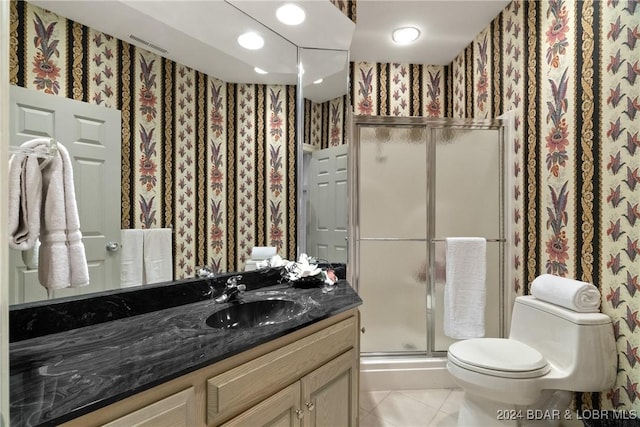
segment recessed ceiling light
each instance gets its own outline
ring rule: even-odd
[[[304,10],[299,6],[295,4],[291,3],[287,3],[277,9],[276,14],[279,21],[287,25],[299,25],[304,21],[306,16]]]
[[[417,28],[413,27],[402,27],[404,28],[399,28],[393,31],[392,38],[396,43],[401,44],[408,44],[414,42],[420,36],[420,32]]]
[[[312,83],[315,84],[319,84],[323,82],[323,79],[321,78],[316,80]]]
[[[256,73],[261,74],[268,74],[268,72],[258,67],[255,67],[254,70]]]
[[[259,35],[253,32],[248,32],[239,36],[237,40],[239,44],[243,47],[247,49],[254,50],[262,48],[264,44],[264,39]]]

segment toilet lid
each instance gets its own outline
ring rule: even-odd
[[[449,347],[448,356],[450,361],[466,369],[501,377],[520,378],[530,378],[544,375],[551,370],[542,354],[533,348],[521,342],[509,339],[489,338],[480,338],[456,342]]]

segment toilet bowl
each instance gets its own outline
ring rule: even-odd
[[[569,414],[566,410],[571,402],[572,392],[594,392],[608,390],[614,385],[616,373],[616,350],[611,319],[603,313],[580,313],[528,296],[516,297],[509,338],[476,338],[457,342],[448,347],[447,368],[456,382],[465,392],[458,417],[458,426],[514,426],[559,425],[560,421]]]

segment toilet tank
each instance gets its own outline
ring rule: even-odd
[[[539,351],[555,369],[561,377],[566,377],[571,391],[602,391],[613,387],[616,375],[617,357],[612,323],[610,317],[601,313],[581,313],[539,300],[532,296],[522,296],[516,298],[513,310],[512,320],[509,338],[522,342]]]

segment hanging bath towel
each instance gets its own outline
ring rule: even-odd
[[[465,339],[483,337],[485,333],[486,279],[486,239],[471,237],[451,237],[446,239],[446,281],[444,293],[444,334],[455,339]]]
[[[38,157],[21,154],[16,154],[11,157],[9,165],[9,192],[8,215],[9,248],[24,251],[32,249],[36,242],[40,233],[40,223],[42,192],[42,175]],[[22,147],[45,153],[49,149],[48,144],[37,142],[28,142]]]
[[[42,166],[42,189],[43,197],[41,217],[41,232],[40,236],[41,244],[39,251],[39,279],[41,284],[49,290],[73,287],[85,286],[89,284],[89,277],[88,266],[82,236],[76,200],[71,159],[66,149],[62,144],[58,144],[57,153],[47,164]]]

